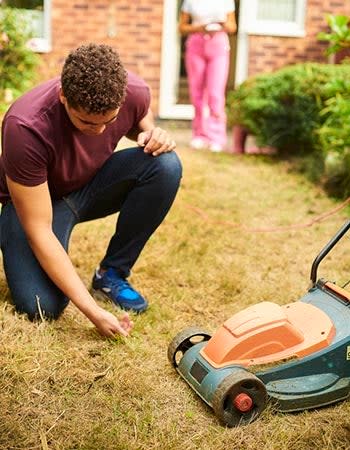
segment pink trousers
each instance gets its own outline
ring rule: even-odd
[[[193,33],[187,38],[186,45],[185,61],[189,85],[190,97],[195,113],[194,119],[192,125],[192,133],[194,138],[199,137],[207,141],[212,144],[217,144],[224,147],[227,141],[226,126],[225,101],[225,91],[228,77],[230,49],[228,35],[224,32],[217,32],[212,34],[200,33]]]

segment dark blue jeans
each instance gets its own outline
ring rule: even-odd
[[[69,239],[74,226],[78,223],[104,217],[119,211],[115,234],[111,238],[105,255],[100,264],[105,267],[113,267],[122,275],[127,277],[148,239],[160,224],[170,208],[178,190],[182,172],[181,164],[175,152],[165,153],[156,157],[146,154],[139,148],[131,148],[114,153],[89,183],[79,190],[73,192],[63,199],[53,201],[53,231],[67,252]],[[68,304],[68,300],[49,278],[38,263],[29,245],[12,203],[10,202],[2,209],[0,222],[1,228],[1,244],[4,268],[12,299],[17,311],[27,313],[30,319],[37,319],[39,311],[37,305],[39,298],[41,309],[47,318],[57,318]]]

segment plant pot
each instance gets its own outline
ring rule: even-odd
[[[248,130],[244,127],[240,125],[236,125],[233,127],[232,134],[232,153],[237,154],[243,154],[245,150],[245,145],[246,139],[248,135]]]

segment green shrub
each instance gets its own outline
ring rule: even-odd
[[[350,125],[349,121],[350,113],[350,82],[342,83],[342,85],[335,96],[326,101],[326,106],[320,114],[327,117],[318,132],[320,138],[325,159],[324,170],[325,185],[331,193],[342,197],[350,195]]]
[[[342,83],[335,94],[325,102],[325,106],[319,115],[326,117],[322,125],[318,131],[321,140],[322,146],[326,153],[330,151],[342,154],[350,148],[350,124],[349,120],[350,116],[350,81]],[[339,82],[335,84],[339,87]],[[350,70],[350,66],[348,66],[348,70]]]
[[[7,96],[10,102],[12,97],[16,97],[23,92],[32,86],[36,78],[36,69],[40,61],[38,56],[31,50],[27,47],[27,43],[31,36],[28,26],[23,18],[18,14],[16,9],[12,8],[0,7],[0,18],[1,22],[0,39],[0,103],[5,101]]]
[[[326,54],[329,55],[335,54],[346,48],[350,48],[350,26],[349,28],[350,19],[348,16],[340,15],[336,15],[326,14],[326,20],[328,25],[330,29],[330,32],[320,32],[317,36],[320,41],[329,41],[329,46],[326,51]]]
[[[256,138],[258,145],[263,146],[267,145],[275,147],[281,151],[286,150],[290,153],[308,153],[321,149],[320,136],[317,131],[323,124],[327,118],[329,113],[320,114],[329,99],[335,96],[341,84],[350,82],[350,74],[349,67],[345,65],[334,65],[310,63],[306,63],[287,67],[273,73],[261,75],[247,80],[236,89],[228,93],[227,100],[227,107],[228,117],[230,125],[239,124],[245,126]],[[338,83],[328,81],[339,79]]]

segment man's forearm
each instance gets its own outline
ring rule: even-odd
[[[152,130],[155,126],[153,114],[150,109],[149,109],[145,117],[128,132],[126,136],[127,138],[136,141],[140,132]]]
[[[94,321],[94,317],[98,311],[99,308],[76,272],[69,257],[53,233],[45,230],[38,237],[38,234],[29,237],[30,245],[40,264],[51,279],[62,292],[76,305],[78,309],[92,321]]]
[[[136,126],[130,130],[127,134],[126,137],[131,140],[136,141],[138,141],[137,140],[139,133],[143,131],[143,130],[140,129],[139,126]]]

